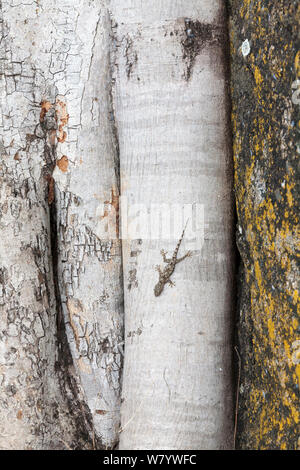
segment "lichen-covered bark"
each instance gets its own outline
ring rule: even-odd
[[[105,2],[44,0],[30,3],[5,0],[1,3],[1,124],[0,265],[1,354],[0,359],[1,386],[0,397],[0,447],[5,448],[86,448],[114,446],[118,435],[122,313],[120,243],[102,228],[108,224],[115,229],[118,218],[118,180],[115,160],[117,156],[110,91],[109,31],[110,25]]]
[[[299,42],[298,38],[299,12],[298,2],[291,0],[254,1],[250,0],[230,0],[230,27],[231,38],[233,127],[236,199],[238,220],[237,233],[238,245],[241,257],[239,316],[238,324],[239,336],[239,351],[242,362],[239,398],[237,444],[238,448],[267,449],[294,449],[298,447],[299,415],[299,238],[299,146],[299,99],[296,88],[299,88]]]

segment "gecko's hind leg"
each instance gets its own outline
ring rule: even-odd
[[[160,274],[162,274],[161,267],[160,265],[156,265],[155,268],[156,271]]]
[[[172,287],[176,286],[175,285],[175,282],[171,281],[173,280],[167,279],[169,280],[165,282],[167,283]]]

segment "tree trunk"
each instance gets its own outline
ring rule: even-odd
[[[58,110],[58,126],[61,134],[57,148],[57,164],[53,176],[56,183],[58,277],[61,303],[67,328],[67,334],[73,357],[93,420],[95,427],[104,447],[114,447],[119,435],[120,378],[123,324],[123,296],[120,243],[118,237],[119,191],[117,152],[111,95],[110,42],[110,19],[104,2],[99,6],[90,6],[87,1],[78,14],[70,3],[69,22],[77,22],[76,34],[72,33],[69,41],[74,52],[74,60],[66,61],[65,73],[59,88],[60,96],[56,98]]]
[[[238,222],[238,244],[242,261],[241,266],[239,302],[239,352],[241,359],[241,377],[239,391],[239,413],[237,439],[237,447],[244,449],[295,449],[299,448],[299,281],[299,262],[297,256],[297,249],[299,245],[299,184],[297,178],[299,171],[299,87],[300,83],[299,24],[299,5],[291,0],[275,0],[267,2],[251,2],[244,0],[231,0],[231,26],[232,85],[235,178]]]
[[[7,448],[85,448],[95,446],[108,448],[114,446],[118,437],[122,318],[121,256],[119,241],[104,233],[108,221],[115,232],[118,219],[118,174],[115,161],[117,152],[111,110],[109,41],[110,23],[105,2],[92,3],[87,0],[76,2],[65,0],[58,2],[43,0],[37,4],[2,1],[3,40],[1,44],[2,81],[1,204],[1,375],[1,446]]]
[[[54,1],[44,0],[30,4],[4,0],[1,5],[3,32],[1,46],[1,163],[0,224],[1,230],[0,261],[1,380],[0,401],[0,447],[14,449],[113,448],[119,437],[120,375],[122,363],[123,295],[126,312],[126,356],[123,386],[121,449],[229,449],[233,442],[233,415],[231,377],[232,275],[233,271],[231,165],[226,74],[226,20],[222,0],[205,0],[150,2],[107,0]],[[122,254],[119,238],[119,211],[122,216]],[[170,254],[161,256],[160,249],[168,250]],[[160,274],[155,271],[155,264],[161,265]],[[177,283],[172,291],[169,282]]]
[[[227,449],[233,446],[233,416],[231,371],[232,281],[233,265],[232,228],[231,155],[228,118],[225,45],[226,41],[226,19],[222,1],[203,0],[150,2],[112,0],[111,6],[116,47],[115,54],[115,108],[120,150],[122,236],[125,301],[125,357],[120,449]],[[154,287],[159,279],[154,265],[164,263],[159,251],[165,248],[171,256],[187,220],[187,227],[178,255],[183,256],[189,248],[193,254],[178,264],[172,277],[177,285],[172,289],[166,284],[160,295],[154,296]],[[158,225],[159,211],[163,211],[161,231],[154,233]],[[130,229],[125,234],[127,220]],[[173,231],[168,231],[169,220]]]

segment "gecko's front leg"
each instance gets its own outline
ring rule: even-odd
[[[163,258],[163,261],[168,264],[169,263],[171,262],[171,259],[166,257],[167,252],[164,250],[162,248],[160,252]]]
[[[176,260],[176,264],[182,261],[186,258],[191,256],[192,255],[190,251],[188,251],[185,255],[180,258],[177,258]]]

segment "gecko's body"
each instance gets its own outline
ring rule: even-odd
[[[159,265],[155,267],[159,274],[159,280],[154,289],[154,294],[156,297],[161,294],[166,284],[169,284],[174,287],[174,283],[169,279],[173,273],[175,269],[176,264],[183,260],[192,254],[188,252],[182,257],[177,259],[177,256],[181,243],[183,239],[186,226],[185,227],[175,249],[172,258],[168,259],[164,250],[161,250],[161,254],[163,258],[163,261],[168,265],[162,270]]]

